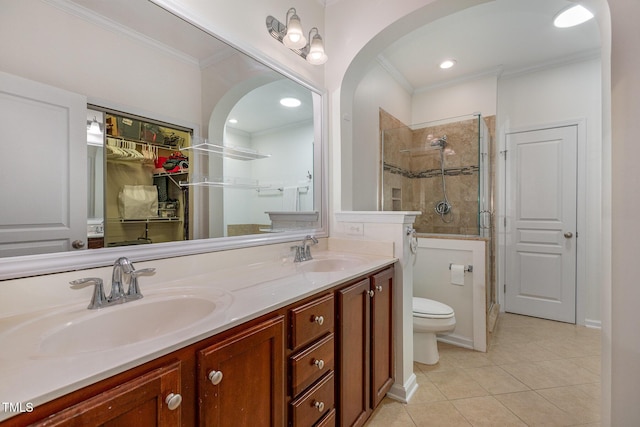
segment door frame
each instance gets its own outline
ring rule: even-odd
[[[570,126],[577,126],[577,172],[576,229],[578,237],[576,239],[576,325],[585,325],[586,319],[587,285],[586,269],[587,261],[586,255],[587,241],[599,237],[594,233],[588,233],[585,228],[586,220],[586,188],[587,178],[586,174],[587,162],[586,154],[587,134],[586,136],[587,126],[585,117],[569,120],[524,126],[506,127],[500,132],[496,176],[498,183],[498,214],[497,221],[498,243],[498,264],[497,268],[498,300],[503,313],[506,305],[505,294],[506,270],[506,230],[505,221],[513,221],[506,209],[507,160],[509,156],[508,151],[505,158],[506,142],[508,134]]]

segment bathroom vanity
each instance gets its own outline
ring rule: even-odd
[[[153,345],[124,344],[117,348],[64,354],[63,349],[24,357],[20,343],[5,356],[1,369],[5,381],[23,381],[30,384],[27,394],[12,393],[10,385],[0,386],[0,397],[33,404],[32,410],[17,414],[0,413],[0,426],[45,425],[97,425],[132,422],[136,425],[182,426],[299,426],[362,425],[393,383],[393,295],[395,258],[337,253],[322,251],[312,260],[299,263],[288,261],[217,272],[214,278],[207,275],[170,281],[172,291],[157,289],[140,281],[145,298],[131,303],[130,312],[142,309],[146,298],[148,306],[162,308],[167,321],[171,320],[171,306],[159,301],[196,298],[199,283],[207,282],[215,289],[226,280],[233,284],[212,297],[221,313],[217,316],[202,315],[208,320],[167,334]],[[7,319],[1,319],[0,335],[7,334]],[[5,377],[12,367],[24,372]],[[105,313],[120,306],[98,310]],[[122,309],[121,318],[129,312]]]

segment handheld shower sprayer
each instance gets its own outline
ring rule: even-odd
[[[436,203],[434,210],[441,218],[443,222],[448,223],[453,221],[452,205],[447,199],[445,178],[444,157],[444,148],[447,142],[447,136],[445,135],[439,138],[434,138],[433,135],[427,135],[427,139],[431,147],[438,148],[440,152],[440,160],[442,183],[442,187],[444,199]]]
[[[428,136],[430,143],[431,147],[437,147],[443,149],[446,144],[447,140],[447,136],[445,135],[439,138],[432,138],[432,134]]]

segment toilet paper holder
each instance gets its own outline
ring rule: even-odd
[[[473,272],[473,266],[471,265],[466,265],[464,271],[467,272]],[[449,266],[449,270],[451,270],[453,263],[450,263]]]

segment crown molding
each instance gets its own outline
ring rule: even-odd
[[[200,61],[196,58],[186,54],[179,50],[171,47],[143,34],[121,24],[115,21],[100,15],[86,8],[67,0],[41,0],[44,2],[62,11],[80,18],[105,29],[125,36],[133,40],[146,45],[153,49],[157,50],[174,57],[183,62],[193,65],[200,66]]]
[[[526,67],[509,69],[505,69],[501,76],[503,78],[511,78],[548,69],[556,68],[562,66],[601,58],[601,48],[594,48],[552,60]]]
[[[377,61],[384,70],[406,91],[412,96],[415,90],[415,89],[401,72],[397,70],[397,68],[393,66],[383,54],[379,54],[376,58]]]

